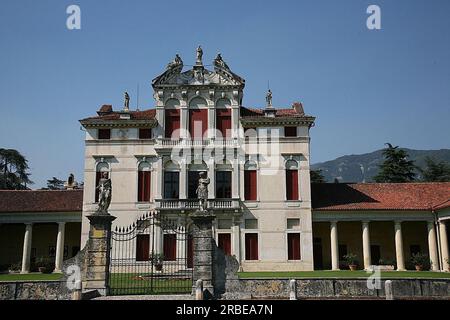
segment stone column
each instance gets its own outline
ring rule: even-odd
[[[449,256],[449,249],[447,233],[446,226],[446,222],[442,220],[440,221],[439,222],[439,229],[441,245],[441,253],[443,270],[448,272],[449,268],[449,264],[448,262]]]
[[[26,223],[25,226],[25,230],[23,247],[22,264],[21,273],[29,273],[30,271],[30,259],[31,255],[32,237],[32,223]]]
[[[193,282],[196,283],[196,281],[200,279],[203,281],[204,291],[208,296],[213,297],[214,295],[214,270],[213,266],[214,262],[214,247],[215,243],[212,232],[212,223],[216,216],[209,211],[201,211],[199,210],[190,215],[193,222],[193,256]],[[195,293],[195,284],[193,287],[193,293]]]
[[[241,262],[241,258],[240,241],[241,237],[240,232],[240,223],[239,221],[235,221],[233,226],[232,227],[232,255],[235,255],[236,259],[239,263]]]
[[[156,178],[155,199],[162,199],[163,189],[163,175],[164,171],[163,164],[163,158],[162,156],[158,156],[157,158],[156,173]]]
[[[367,221],[363,221],[362,223],[363,253],[364,269],[367,270],[370,268],[371,264],[371,256],[370,243],[370,239],[369,222]]]
[[[331,221],[330,224],[331,249],[332,270],[339,270],[339,259],[338,240],[338,236],[337,221]]]
[[[189,127],[188,111],[187,106],[182,106],[180,109],[180,138],[184,139],[191,138],[190,136]]]
[[[65,228],[65,222],[58,222],[58,230],[57,237],[55,263],[55,267],[54,272],[60,273],[62,270],[64,255],[64,248]]]
[[[109,287],[108,279],[109,279],[110,254],[111,232],[111,223],[117,218],[108,214],[103,214],[95,213],[86,217],[90,220],[90,227],[88,244],[86,256],[86,264],[85,283],[84,288],[87,290],[97,290],[102,295],[108,295]]]
[[[236,199],[239,198],[239,162],[237,158],[234,158],[233,161],[233,166],[232,171],[233,169],[232,176],[232,198]]]
[[[208,186],[208,198],[210,199],[214,199],[215,197],[215,166],[214,157],[211,157],[208,162],[208,178],[210,179],[210,183]]]
[[[187,165],[185,160],[183,159],[180,164],[180,180],[179,199],[187,199]]]
[[[438,257],[436,233],[435,229],[435,225],[434,221],[427,221],[428,235],[428,243],[430,259],[432,263],[432,270],[434,271],[438,271],[439,269],[439,262]]]
[[[403,246],[402,229],[401,225],[401,221],[395,221],[395,243],[396,255],[397,267],[397,271],[404,271],[405,269],[404,257]]]

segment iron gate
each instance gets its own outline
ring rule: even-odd
[[[190,293],[192,289],[193,275],[192,263],[193,253],[192,234],[186,219],[171,218],[155,213],[147,213],[130,226],[126,227],[117,227],[112,231],[109,280],[109,293],[113,295]]]

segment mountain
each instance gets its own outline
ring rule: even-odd
[[[378,165],[384,161],[381,149],[373,152],[359,155],[348,155],[337,158],[334,160],[314,164],[311,166],[313,170],[322,169],[322,174],[327,182],[333,182],[337,178],[341,182],[371,182],[373,177],[378,173]],[[425,165],[425,159],[427,156],[432,158],[437,161],[443,161],[450,162],[450,149],[430,150],[417,150],[402,148],[404,150],[408,153],[410,159],[415,161],[416,166],[423,168]]]

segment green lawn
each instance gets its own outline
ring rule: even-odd
[[[192,290],[192,279],[172,278],[161,279],[155,278],[152,279],[148,278],[143,279],[138,277],[142,274],[136,273],[111,273],[109,283],[112,295],[124,295],[161,294],[190,293]]]
[[[361,270],[357,271],[344,270],[340,271],[326,271],[310,271],[288,272],[242,272],[238,273],[239,278],[243,279],[254,278],[366,278],[372,274]],[[393,279],[398,278],[450,278],[450,273],[446,272],[436,272],[424,271],[420,272],[414,271],[383,271],[381,274],[381,278],[389,278]]]
[[[59,280],[62,276],[62,274],[58,273],[45,274],[39,273],[31,273],[27,274],[0,274],[0,282],[15,281],[30,281],[30,280],[35,281],[42,280],[40,281],[49,280]]]

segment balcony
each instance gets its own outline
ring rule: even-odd
[[[156,209],[165,210],[192,210],[199,209],[199,200],[195,199],[156,199]],[[240,199],[209,199],[208,202],[208,208],[215,210],[236,210],[240,209]]]
[[[183,138],[176,139],[166,138],[162,138],[156,140],[155,148],[161,149],[165,148],[182,147],[233,147],[238,146],[238,139],[228,138],[215,139],[211,138],[198,140],[194,139],[181,139]]]

